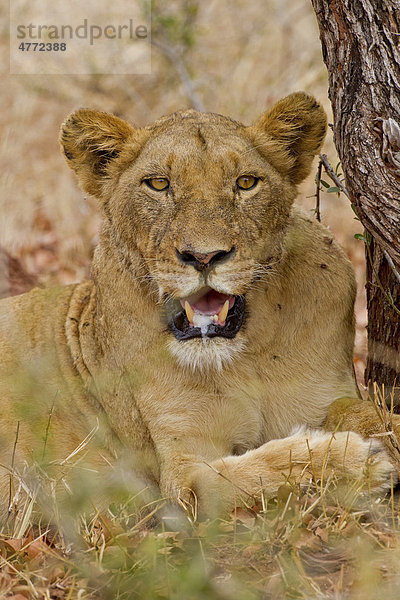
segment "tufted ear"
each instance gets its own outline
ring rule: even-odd
[[[103,183],[107,176],[111,165],[120,155],[127,141],[132,138],[136,130],[126,122],[111,114],[89,109],[80,109],[69,116],[61,127],[60,138],[61,147],[68,164],[75,171],[83,190],[97,197],[101,196]]]
[[[326,113],[319,103],[311,96],[303,92],[296,92],[282,99],[260,118],[258,122],[250,128],[261,136],[260,150],[264,150],[268,159],[278,171],[287,174],[292,182],[296,184],[301,182],[310,172],[313,159],[320,149],[326,133],[327,125]],[[261,142],[264,137],[264,144]]]

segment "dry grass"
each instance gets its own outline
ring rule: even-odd
[[[41,522],[29,497],[17,519],[10,518],[0,540],[0,598],[55,598],[236,599],[315,598],[394,599],[400,597],[398,533],[400,522],[400,505],[397,496],[372,500],[353,485],[342,487],[331,481],[330,491],[311,486],[305,491],[288,484],[279,491],[278,497],[254,513],[241,511],[232,520],[208,523],[192,523],[180,517],[173,528],[162,501],[143,507],[137,497],[115,505],[105,514],[78,515],[79,531],[66,540],[60,530]],[[141,126],[161,115],[200,102],[207,110],[220,112],[249,123],[282,95],[301,89],[318,96],[330,115],[326,73],[322,61],[316,23],[309,3],[302,0],[211,1],[202,3],[174,0],[169,3],[155,1],[153,36],[161,45],[153,47],[153,73],[148,76],[10,76],[4,63],[0,93],[0,154],[2,193],[0,200],[0,244],[21,259],[26,269],[46,283],[70,283],[88,276],[90,258],[97,236],[99,218],[95,200],[83,197],[58,150],[58,128],[68,113],[80,106],[95,107],[118,114]],[[361,231],[345,197],[322,193],[322,221],[331,228],[352,259],[360,288],[356,308],[358,322],[355,357],[356,372],[361,381],[366,351],[363,245],[353,237]],[[299,202],[311,211],[315,205],[313,176],[301,186]],[[7,53],[8,35],[7,7],[1,5],[0,45]],[[330,133],[324,149],[334,166],[337,161]],[[194,90],[193,94],[179,74],[183,64]],[[163,44],[176,50],[174,61],[162,49]],[[384,415],[386,427],[390,429],[390,418]]]
[[[393,491],[387,498],[371,497],[365,484],[364,473],[358,481],[337,481],[331,477],[324,484],[318,479],[301,484],[289,477],[273,499],[262,498],[260,505],[249,510],[238,509],[226,520],[194,522],[182,512],[176,512],[163,498],[145,503],[143,491],[131,497],[120,498],[103,513],[93,507],[89,514],[73,508],[73,521],[61,518],[62,526],[56,527],[56,517],[48,524],[29,494],[20,494],[18,506],[10,516],[0,538],[0,597],[21,600],[27,598],[123,600],[127,599],[260,600],[287,598],[343,600],[349,598],[359,600],[381,598],[383,593],[388,600],[398,599],[400,592],[400,578],[398,572],[400,524],[400,499]],[[376,392],[376,406],[386,430],[390,432],[391,413],[381,404],[381,395]],[[46,513],[59,514],[60,507],[50,495],[46,501]],[[45,471],[39,468],[36,477],[44,487],[49,483]],[[397,441],[393,437],[394,451],[398,452]]]
[[[400,555],[400,497],[393,487],[387,497],[372,496],[368,489],[368,464],[358,480],[337,481],[332,475],[322,478],[316,472],[310,480],[294,480],[289,473],[274,499],[261,498],[258,506],[232,511],[229,519],[198,522],[160,497],[149,501],[149,490],[138,488],[137,492],[122,490],[115,475],[114,503],[101,512],[89,499],[93,491],[86,473],[84,487],[79,472],[80,464],[72,455],[61,464],[69,463],[69,477],[77,476],[74,493],[68,502],[55,495],[57,471],[48,471],[43,464],[37,464],[26,474],[14,473],[13,508],[0,535],[0,598],[123,600],[133,599],[260,600],[288,598],[346,600],[378,599],[383,593],[388,600],[396,600],[400,593],[400,579],[397,566]],[[395,460],[400,458],[400,448],[391,428],[392,412],[384,403],[382,391],[376,388],[373,400]],[[82,509],[82,491],[87,509]]]

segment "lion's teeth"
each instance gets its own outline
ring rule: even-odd
[[[189,323],[193,323],[194,312],[189,302],[187,301],[185,301],[185,310],[187,318],[189,322]]]
[[[229,309],[229,300],[226,300],[223,306],[218,314],[211,315],[195,312],[190,303],[186,299],[184,306],[187,318],[190,324],[198,327],[203,326],[205,327],[214,322],[214,323],[222,325],[225,323]]]
[[[221,323],[224,323],[226,319],[229,309],[229,300],[226,300],[221,310],[218,315],[218,318]]]

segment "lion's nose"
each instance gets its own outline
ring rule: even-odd
[[[221,250],[216,250],[211,252],[205,253],[201,253],[184,251],[182,252],[176,249],[176,253],[179,260],[185,264],[193,266],[197,271],[202,271],[219,262],[232,256],[236,248],[232,247],[229,251]]]

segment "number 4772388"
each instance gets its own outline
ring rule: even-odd
[[[46,51],[66,51],[66,43],[62,42],[63,43],[54,42],[56,43],[32,42],[21,42],[18,49],[22,51],[37,51],[41,52]]]

